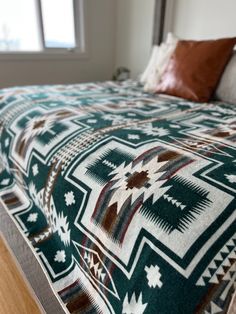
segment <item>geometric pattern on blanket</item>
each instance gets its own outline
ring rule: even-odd
[[[230,105],[217,103],[202,105],[181,100],[146,94],[136,82],[119,83],[109,82],[75,85],[13,88],[2,91],[0,106],[1,161],[0,166],[0,196],[5,208],[30,242],[55,291],[65,305],[65,310],[74,313],[226,313],[236,285],[236,197],[236,109]]]

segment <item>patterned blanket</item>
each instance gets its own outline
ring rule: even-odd
[[[130,81],[123,83],[108,82],[74,85],[40,86],[4,89],[0,93],[0,197],[5,209],[23,232],[48,277],[50,283],[67,313],[110,313],[137,314],[146,313],[161,314],[226,313],[235,289],[236,267],[236,108],[228,104],[218,103],[200,104],[169,97],[148,94],[135,82]]]

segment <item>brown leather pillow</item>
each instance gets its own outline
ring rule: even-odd
[[[189,41],[183,40],[179,41],[175,50],[169,62],[159,84],[157,85],[156,92],[175,96],[198,102],[207,102],[212,95],[219,81],[225,67],[231,56],[233,48],[236,43],[236,38],[228,38],[226,39],[204,41]]]

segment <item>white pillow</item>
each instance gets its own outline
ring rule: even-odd
[[[162,76],[170,58],[174,51],[178,42],[178,38],[171,33],[168,33],[166,42],[161,44],[160,46],[154,46],[153,49],[151,57],[147,67],[143,74],[141,78],[141,81],[144,85],[144,90],[150,92],[154,92],[157,85],[159,83]]]
[[[215,93],[216,99],[226,102],[231,103],[236,105],[236,89],[235,85],[236,73],[236,52],[234,52],[232,56],[223,73]]]
[[[145,84],[147,81],[149,76],[152,71],[152,70],[155,66],[157,58],[158,60],[159,47],[158,45],[154,45],[152,49],[152,52],[146,68],[140,78],[140,82],[143,84]]]

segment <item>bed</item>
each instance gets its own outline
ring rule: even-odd
[[[1,230],[13,244],[16,255],[21,255],[23,268],[47,313],[166,313],[230,313],[236,278],[236,230],[235,226],[236,210],[236,107],[227,103],[213,102],[202,104],[168,96],[146,93],[140,84],[134,81],[67,85],[17,87],[0,90],[0,176]]]

